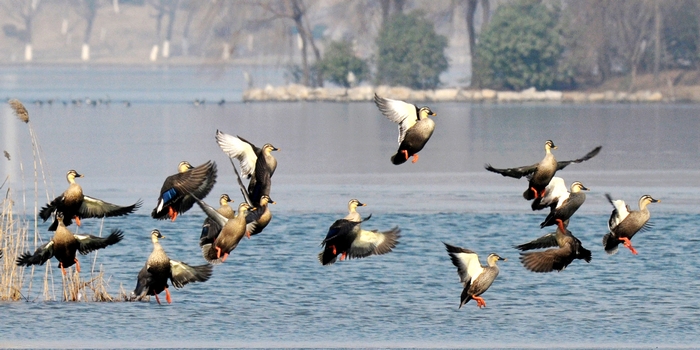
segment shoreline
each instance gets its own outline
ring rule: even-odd
[[[541,91],[531,88],[520,91],[500,91],[489,89],[478,89],[444,88],[432,90],[415,90],[405,87],[375,86],[363,86],[348,88],[334,87],[312,88],[297,84],[275,86],[268,85],[264,88],[250,88],[244,91],[242,98],[243,102],[296,102],[300,101],[347,102],[365,102],[372,101],[375,93],[379,95],[406,101],[427,102],[484,102],[507,103],[532,102],[565,103],[662,103],[685,102],[700,102],[700,98],[681,98],[665,95],[657,90],[642,90],[635,92],[628,92],[609,90],[601,92],[566,91],[549,90]]]

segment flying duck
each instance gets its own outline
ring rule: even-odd
[[[246,226],[247,224],[246,235],[248,238],[261,232],[268,225],[272,218],[271,212],[267,204],[276,204],[267,194],[263,194],[258,201],[259,205],[252,210],[248,211],[246,218]],[[229,158],[237,178],[240,189],[245,201],[252,208],[254,207],[248,192],[242,181],[241,177],[233,162],[233,158]]]
[[[215,210],[221,214],[228,219],[233,219],[235,216],[235,210],[228,204],[233,201],[228,194],[221,194],[219,201],[219,208]],[[210,229],[217,232],[221,229],[215,221],[211,219],[207,216],[204,220],[202,227],[201,237],[207,237]]]
[[[525,199],[530,200],[544,197],[546,193],[545,189],[557,171],[563,169],[571,163],[580,163],[590,159],[600,152],[602,146],[598,146],[583,157],[578,159],[566,161],[557,161],[550,150],[557,149],[552,140],[547,140],[544,145],[545,151],[545,157],[538,163],[532,165],[513,168],[501,169],[494,168],[489,164],[485,165],[486,170],[500,174],[503,176],[513,177],[518,179],[525,176],[529,179],[529,187],[523,194]]]
[[[392,164],[398,165],[407,161],[413,155],[413,163],[417,162],[419,157],[418,154],[423,148],[433,134],[435,126],[434,121],[428,117],[437,115],[428,107],[424,106],[419,108],[416,105],[397,100],[380,97],[375,92],[374,101],[382,114],[390,120],[398,124],[399,134],[398,139],[399,147],[397,153],[391,157]]]
[[[559,247],[538,252],[531,252],[521,253],[520,260],[524,267],[529,270],[535,272],[550,272],[554,270],[560,271],[566,268],[575,259],[580,259],[585,260],[588,264],[591,260],[591,252],[583,247],[580,240],[575,237],[565,226],[563,230],[558,226],[556,232],[550,233],[527,243],[516,246],[515,248],[524,251],[528,250],[552,247]]]
[[[443,242],[450,257],[452,262],[458,269],[458,274],[464,287],[461,296],[460,308],[473,298],[477,302],[477,306],[481,308],[486,306],[485,300],[480,295],[484,293],[491,285],[499,273],[499,269],[496,263],[499,259],[505,261],[507,260],[494,253],[490,254],[487,258],[487,262],[488,266],[482,266],[476,253],[470,250],[448,244]]]
[[[533,203],[533,207],[539,199],[539,206],[550,206],[550,212],[540,226],[542,228],[556,224],[563,233],[566,229],[564,224],[578,209],[582,205],[586,198],[584,191],[590,190],[584,186],[581,182],[577,181],[572,183],[569,191],[566,190],[564,180],[558,177],[553,177],[549,184],[545,190],[545,197],[536,199]]]
[[[175,221],[176,217],[190,209],[195,203],[193,196],[200,198],[204,198],[211,190],[216,182],[217,172],[216,162],[209,161],[201,165],[194,167],[186,161],[181,161],[178,166],[178,173],[167,177],[162,186],[156,207],[152,210],[151,217],[161,220],[169,217],[171,221]]]
[[[246,217],[248,210],[252,209],[247,203],[243,202],[239,205],[237,213],[234,218],[229,219],[201,200],[197,198],[196,200],[198,204],[207,215],[215,224],[210,227],[207,234],[200,237],[200,245],[204,258],[211,264],[219,264],[225,262],[231,251],[235,249],[245,234],[248,227],[254,227],[253,225],[249,226],[246,225]]]
[[[59,266],[64,276],[66,273],[65,269],[76,264],[76,271],[80,273],[80,264],[76,256],[76,250],[85,255],[95,250],[104,248],[117,243],[121,241],[123,237],[122,231],[114,228],[108,237],[99,237],[92,235],[78,234],[74,234],[69,231],[64,224],[64,218],[62,213],[58,211],[55,218],[57,225],[52,239],[38,248],[33,254],[26,252],[19,256],[16,263],[19,266],[42,265],[52,257],[56,257],[59,262]]]
[[[70,186],[63,193],[44,206],[39,213],[44,222],[58,211],[62,213],[63,222],[65,226],[69,226],[74,219],[76,223],[80,227],[82,218],[94,218],[111,217],[127,215],[138,209],[142,203],[141,199],[129,206],[120,206],[102,201],[102,200],[84,195],[81,187],[74,179],[84,176],[73,170],[69,170],[65,176]],[[50,231],[55,231],[59,225],[55,220],[48,229]]]
[[[650,228],[648,221],[650,218],[650,213],[646,206],[651,203],[661,202],[655,199],[648,195],[643,195],[639,200],[639,210],[635,211],[630,209],[623,200],[613,200],[609,194],[605,194],[608,201],[612,204],[614,208],[608,222],[609,232],[603,238],[603,243],[606,253],[613,255],[618,251],[618,245],[622,242],[635,256],[637,252],[631,244],[631,239],[637,232]]]
[[[248,193],[252,201],[250,204],[255,207],[259,206],[259,202],[262,195],[270,195],[271,179],[277,167],[277,162],[275,158],[270,152],[280,150],[269,143],[264,144],[262,148],[258,148],[253,144],[239,136],[229,135],[217,130],[216,137],[217,142],[221,149],[231,158],[236,158],[240,163],[242,175],[249,179]]]
[[[259,200],[260,205],[253,210],[249,211],[246,216],[246,226],[247,224],[246,234],[248,238],[253,235],[259,234],[268,225],[272,218],[272,214],[269,209],[268,204],[276,204],[268,195],[263,195]]]
[[[170,259],[165,252],[157,239],[166,238],[155,228],[151,233],[151,239],[153,243],[153,250],[148,259],[145,265],[140,271],[137,278],[137,284],[133,293],[135,299],[140,300],[149,295],[154,295],[159,305],[160,303],[158,294],[165,290],[166,294],[166,301],[171,304],[172,300],[168,288],[168,278],[175,288],[181,288],[185,285],[192,282],[204,282],[208,280],[212,273],[213,267],[208,264],[196,266],[191,266],[183,262]]]
[[[322,265],[327,265],[335,263],[339,254],[341,261],[347,258],[363,258],[372,255],[380,255],[388,253],[398,244],[398,238],[400,238],[400,229],[395,227],[387,231],[381,232],[377,230],[368,231],[361,228],[361,223],[370,219],[371,215],[363,219],[355,209],[359,206],[366,206],[356,199],[351,199],[348,204],[349,213],[345,218],[337,220],[331,225],[325,238],[321,244],[325,249],[318,254],[318,258]]]

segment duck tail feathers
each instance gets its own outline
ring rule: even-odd
[[[391,162],[395,165],[399,165],[404,163],[408,160],[406,159],[404,159],[403,155],[398,153],[397,153],[391,157]]]
[[[618,249],[619,241],[613,237],[612,233],[607,233],[603,238],[603,245],[605,250],[607,254],[612,255],[616,253],[617,253]]]

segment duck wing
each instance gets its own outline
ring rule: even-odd
[[[478,255],[473,251],[459,247],[453,246],[443,242],[454,266],[457,267],[460,280],[464,286],[465,290],[469,288],[471,284],[484,270],[479,261]]]
[[[110,245],[116,244],[122,240],[123,236],[123,231],[119,229],[113,229],[108,237],[100,237],[92,235],[73,234],[79,244],[78,250],[81,254],[85,255],[95,250],[104,248]]]
[[[373,255],[379,255],[389,253],[397,245],[401,230],[397,226],[388,231],[380,232],[377,230],[368,231],[362,230],[351,244],[347,254],[349,258],[361,258]]]
[[[231,158],[236,158],[240,163],[241,171],[245,177],[250,178],[255,172],[258,157],[257,154],[257,148],[251,143],[237,136],[229,135],[217,130],[216,137],[217,142],[221,149]]]
[[[212,265],[209,264],[196,266],[191,266],[183,262],[170,259],[171,277],[171,281],[174,287],[181,288],[188,283],[197,282],[206,282],[211,276],[213,269]]]
[[[361,222],[352,221],[345,219],[339,219],[334,222],[330,227],[326,236],[321,245],[324,246],[331,241],[347,235],[351,233]]]
[[[532,210],[539,210],[543,209],[547,207],[558,207],[562,200],[566,199],[569,195],[564,179],[560,177],[553,177],[545,188],[545,196],[540,198],[536,198],[533,202],[531,206]]]
[[[549,249],[542,252],[531,252],[521,253],[520,259],[525,268],[531,271],[541,273],[550,272],[555,270],[560,271],[567,267],[573,260],[574,256],[571,245],[568,244],[561,248]]]
[[[99,199],[87,196],[84,196],[83,202],[78,210],[78,216],[81,218],[92,218],[111,217],[127,215],[138,209],[142,205],[142,201],[140,199],[135,203],[129,206],[121,206],[106,202]]]
[[[44,222],[50,218],[56,209],[59,204],[63,199],[63,195],[57,197],[40,209],[39,215],[43,220]]]
[[[157,207],[152,212],[152,217],[159,219],[164,219],[167,215],[167,211],[163,211],[163,208],[172,204],[177,204],[175,210],[179,213],[184,213],[194,205],[195,201],[192,195],[203,198],[210,192],[216,182],[217,173],[216,162],[209,161],[186,172],[172,175],[167,178],[162,186]]]
[[[35,252],[32,255],[30,252],[26,252],[21,255],[17,258],[16,263],[19,266],[42,265],[52,257],[54,256],[54,241],[52,240],[37,248]]]
[[[492,172],[500,174],[505,177],[510,177],[519,179],[524,176],[528,176],[534,173],[537,169],[539,163],[533,164],[533,165],[517,167],[513,168],[507,168],[501,169],[492,167],[489,163],[485,164],[485,169]]]
[[[145,296],[148,292],[149,287],[153,282],[153,278],[152,274],[148,270],[148,264],[145,264],[143,268],[140,271],[137,278],[137,284],[135,288],[133,293],[136,298],[139,299]]]
[[[521,251],[530,250],[558,246],[558,243],[556,239],[556,232],[552,232],[542,236],[536,239],[526,243],[519,245],[513,247]]]
[[[597,155],[600,151],[602,147],[603,146],[598,146],[591,151],[583,157],[578,159],[565,161],[557,161],[557,170],[560,170],[573,163],[580,163],[582,162],[590,159]]]
[[[630,211],[629,206],[622,200],[613,200],[609,193],[604,194],[608,200],[613,206],[614,208],[608,221],[608,226],[609,230],[613,230],[629,215]]]
[[[390,120],[400,125],[398,126],[399,132],[398,143],[400,143],[404,140],[407,130],[411,128],[418,120],[417,110],[416,106],[402,101],[379,97],[375,92],[374,101],[382,114]]]

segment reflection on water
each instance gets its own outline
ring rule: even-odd
[[[173,291],[173,305],[158,307],[155,302],[102,304],[50,302],[8,303],[1,305],[0,345],[50,347],[143,346],[147,347],[344,346],[458,346],[595,347],[691,345],[699,342],[700,299],[697,295],[700,274],[697,202],[700,192],[700,119],[695,105],[652,105],[432,104],[437,128],[417,163],[393,166],[388,159],[396,150],[397,128],[368,103],[284,103],[204,105],[134,102],[130,108],[120,104],[92,107],[27,105],[47,173],[47,187],[39,179],[39,204],[46,202],[45,186],[53,197],[65,188],[65,171],[75,169],[86,176],[79,180],[86,194],[123,205],[144,198],[144,206],[133,216],[105,220],[105,229],[124,228],[124,241],[99,253],[98,260],[110,276],[110,292],[133,288],[137,274],[151,250],[149,231],[158,227],[168,238],[162,242],[171,257],[195,264],[203,262],[197,244],[203,213],[196,207],[173,223],[153,221],[149,216],[164,178],[174,172],[181,159],[196,165],[212,159],[219,165],[219,181],[207,201],[214,205],[219,193],[226,192],[241,201],[229,162],[213,140],[216,129],[239,135],[258,145],[270,142],[281,149],[272,191],[274,220],[262,234],[242,243],[224,265],[216,267],[212,280]],[[500,168],[539,162],[547,138],[559,146],[554,155],[563,160],[580,157],[599,144],[603,152],[588,162],[572,165],[559,173],[569,183],[578,179],[591,189],[586,203],[573,218],[570,229],[594,255],[590,265],[577,260],[561,273],[533,274],[521,267],[514,246],[544,234],[537,226],[546,214],[531,212],[521,195],[527,183],[483,171],[484,162]],[[316,260],[319,244],[333,220],[345,215],[347,199],[355,197],[369,204],[360,211],[374,216],[364,226],[381,230],[399,224],[403,235],[394,253],[322,267]],[[646,192],[663,201],[651,207],[654,228],[635,237],[636,257],[624,251],[608,257],[600,246],[611,208],[602,194],[608,192],[636,207],[637,198]],[[492,288],[483,295],[489,307],[479,310],[471,303],[458,310],[461,287],[442,241],[476,250],[483,258],[492,251],[508,258]],[[3,177],[8,174],[18,201],[19,212],[33,213],[33,156],[27,129],[3,106],[2,114],[2,146],[13,158],[0,162]],[[81,232],[95,232],[100,222],[86,219]],[[41,276],[36,276],[31,298],[37,298]],[[55,268],[56,289],[60,288],[60,273]],[[146,90],[144,100],[159,100]],[[79,258],[88,266],[92,256]]]

